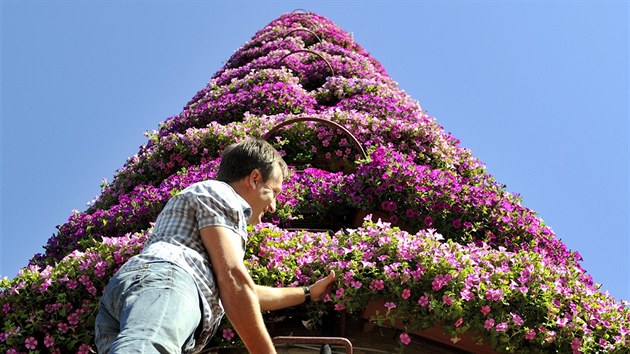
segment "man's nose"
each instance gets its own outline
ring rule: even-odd
[[[267,212],[270,213],[274,213],[276,210],[276,199],[273,199],[269,206],[267,208]]]

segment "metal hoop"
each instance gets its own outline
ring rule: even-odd
[[[321,42],[321,38],[313,31],[310,30],[306,28],[296,28],[298,29],[294,29],[286,33],[283,38],[285,38],[290,34],[299,31],[303,31],[308,32],[317,38],[318,42]]]
[[[267,132],[263,137],[263,140],[267,140],[282,128],[288,125],[299,122],[311,121],[324,124],[329,126],[340,130],[349,138],[351,143],[360,153],[363,158],[367,158],[367,154],[359,142],[356,138],[351,132],[341,125],[335,122],[317,117],[300,117],[286,120],[280,123]]]
[[[330,63],[320,54],[311,50],[303,49],[301,50],[294,51],[285,55],[276,63],[276,67],[278,67],[286,57],[296,53],[304,52],[308,53],[313,54],[320,57],[327,65],[331,72],[332,76],[335,76],[334,70]]]
[[[313,15],[313,13],[304,9],[295,9],[297,10],[293,10],[290,14],[301,15],[309,15],[309,16]],[[312,22],[307,19],[303,19],[310,24],[312,28],[313,28],[317,27]]]

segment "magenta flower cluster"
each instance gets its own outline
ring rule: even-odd
[[[310,121],[290,124],[269,137],[293,170],[279,199],[277,214],[268,216],[268,222],[253,229],[246,261],[256,282],[273,286],[307,284],[332,268],[339,274],[337,290],[312,314],[336,310],[359,315],[371,302],[381,303],[383,310],[371,318],[378,323],[405,323],[407,330],[398,336],[402,349],[412,341],[414,331],[440,324],[456,342],[463,333],[473,333],[500,352],[569,353],[630,352],[630,311],[621,303],[603,293],[581,267],[579,254],[567,248],[533,211],[520,205],[520,200],[486,172],[484,165],[465,149],[389,77],[383,67],[346,33],[326,18],[310,13],[291,13],[274,20],[243,45],[177,115],[165,119],[155,131],[146,134],[148,142],[117,171],[112,182],[103,184],[101,193],[85,211],[73,213],[38,255],[13,279],[0,282],[0,353],[87,353],[93,351],[93,323],[98,300],[109,278],[131,255],[139,252],[155,218],[169,198],[189,184],[215,176],[220,152],[229,144],[248,137],[262,137],[276,125],[296,117]],[[217,339],[231,344],[239,338],[226,321]],[[332,230],[327,232],[288,232],[282,227]],[[366,213],[387,222],[361,223]],[[342,125],[351,135],[331,125],[327,121]],[[353,136],[368,155],[364,155],[353,142]]]
[[[120,195],[116,204],[106,209],[97,209],[91,212],[77,212],[70,216],[68,222],[58,227],[58,233],[48,240],[45,255],[35,255],[31,263],[37,266],[43,266],[49,262],[59,260],[72,251],[81,251],[90,246],[103,237],[112,237],[121,236],[127,233],[147,229],[173,194],[193,183],[203,180],[213,178],[216,173],[220,160],[218,159],[195,166],[191,166],[181,173],[171,175],[156,187],[149,185],[138,185],[129,193]]]
[[[593,289],[574,259],[560,266],[540,254],[531,250],[508,251],[495,249],[484,243],[463,245],[457,242],[445,241],[431,228],[412,234],[394,227],[388,223],[367,221],[360,228],[350,231],[340,231],[334,234],[299,231],[288,231],[268,225],[258,226],[251,236],[254,242],[246,259],[258,282],[272,286],[293,286],[310,283],[326,270],[335,270],[340,280],[339,288],[326,299],[334,309],[360,314],[370,302],[380,301],[385,309],[371,318],[384,324],[404,320],[408,334],[440,323],[455,342],[462,333],[470,331],[490,340],[499,352],[534,353],[563,352],[569,353],[590,352],[622,352],[628,348],[628,335],[630,328],[630,316],[623,306]],[[405,345],[411,340],[406,332],[404,338]]]
[[[2,353],[75,353],[86,354],[94,352],[93,337],[93,330],[85,325],[93,324],[98,304],[98,300],[111,275],[133,255],[138,253],[142,248],[147,232],[111,238],[104,237],[101,242],[83,252],[75,250],[53,266],[40,267],[33,265],[22,269],[14,281],[4,279],[0,281],[1,290],[0,299],[3,326],[0,330],[0,348]]]
[[[386,213],[389,221],[411,232],[424,228],[434,228],[440,231],[445,237],[464,244],[471,242],[477,243],[484,242],[494,247],[503,247],[511,251],[521,249],[532,250],[544,254],[552,261],[561,264],[568,260],[580,260],[579,254],[567,250],[565,245],[555,238],[553,232],[536,215],[533,211],[520,205],[518,198],[503,190],[502,186],[486,175],[480,175],[469,177],[415,163],[413,154],[403,154],[389,147],[382,146],[375,149],[366,163],[360,164],[351,183],[341,189],[354,205],[362,209]]]

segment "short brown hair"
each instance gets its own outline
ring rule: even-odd
[[[244,140],[226,147],[222,154],[221,161],[217,175],[215,179],[228,183],[240,180],[248,176],[254,169],[258,169],[262,175],[263,181],[267,181],[273,171],[276,163],[281,170],[283,179],[286,179],[288,172],[288,168],[286,163],[275,148],[270,144],[264,140],[251,138]]]

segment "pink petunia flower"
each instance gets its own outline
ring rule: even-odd
[[[502,322],[498,324],[497,323],[496,330],[498,332],[503,332],[507,330],[508,328],[508,323],[506,322]]]
[[[461,326],[463,324],[464,320],[464,319],[460,317],[455,323],[454,326],[457,328]]]
[[[231,328],[227,328],[222,331],[222,335],[225,340],[229,341],[233,339],[235,335],[233,330]]]
[[[406,333],[401,333],[403,334],[400,334],[399,338],[402,343],[406,345],[410,345],[408,344],[412,341],[411,340],[410,336]]]
[[[392,212],[397,210],[397,206],[396,202],[392,201],[384,201],[381,203],[381,207],[384,211],[388,211]]]
[[[64,322],[60,322],[62,323],[58,323],[57,328],[60,332],[65,333],[69,330],[69,325]]]
[[[27,349],[34,350],[36,347],[38,343],[36,339],[35,338],[31,336],[32,337],[28,337],[24,342],[24,344]]]
[[[80,346],[78,352],[77,350],[77,354],[88,354],[91,352],[91,348],[90,345],[84,343]]]
[[[44,345],[48,348],[52,347],[55,343],[55,342],[52,336],[48,333],[47,333],[44,339]]]
[[[76,280],[72,279],[67,282],[66,286],[68,289],[72,289],[76,288],[78,284]]]
[[[383,290],[384,286],[384,284],[383,280],[377,279],[372,282],[370,286],[370,289],[374,291],[375,290]]]
[[[418,304],[423,307],[426,307],[428,305],[429,301],[429,299],[427,295],[422,295],[418,301]]]
[[[464,290],[460,291],[460,295],[464,300],[469,301],[473,299],[474,298],[474,294],[468,289],[462,289]]]
[[[432,284],[432,289],[433,291],[437,291],[439,290],[447,284],[452,278],[453,277],[449,274],[444,274],[446,275],[438,275],[433,279]]]
[[[451,306],[452,304],[452,300],[449,296],[445,295],[442,298],[443,301],[446,305]]]
[[[511,316],[514,323],[515,324],[518,326],[520,326],[524,324],[524,321],[521,317],[521,316],[515,313],[510,313]]]
[[[489,330],[494,327],[494,323],[495,323],[494,319],[490,318],[485,321],[484,326],[485,329]]]
[[[407,299],[411,296],[411,292],[410,289],[406,288],[407,289],[404,289],[402,293],[402,297],[403,299]]]
[[[501,289],[488,289],[486,292],[486,299],[490,300],[499,301],[502,299],[503,293]]]
[[[533,329],[531,329],[527,331],[524,336],[526,340],[533,340],[536,336],[536,331]]]
[[[581,344],[581,339],[576,337],[572,340],[571,345],[572,353],[575,354],[581,354],[582,352],[580,350],[582,343]]]
[[[41,285],[40,284],[39,290],[41,293],[46,292],[48,288],[52,285],[52,279],[48,278],[46,279],[45,279]]]
[[[486,316],[491,312],[491,310],[490,306],[486,305],[485,305],[483,306],[482,306],[480,310],[483,315]]]
[[[455,219],[452,221],[452,225],[453,227],[458,229],[461,228],[462,224],[461,220],[459,219]]]

